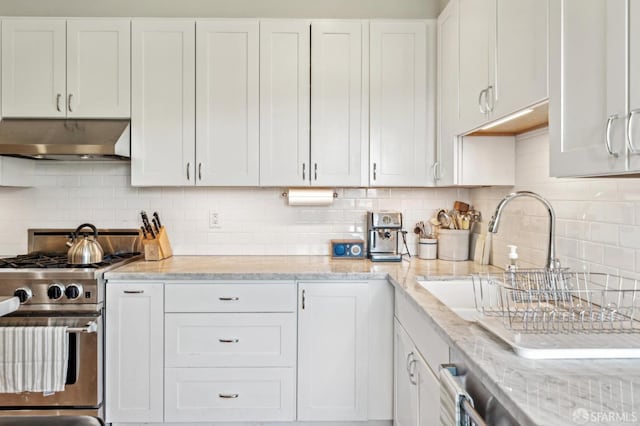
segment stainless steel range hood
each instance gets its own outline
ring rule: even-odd
[[[130,120],[126,119],[118,120],[99,120],[93,119],[71,120],[49,119],[2,119],[0,123],[0,155],[27,158],[49,160],[129,160],[130,154]]]

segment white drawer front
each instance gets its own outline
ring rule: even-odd
[[[167,368],[165,372],[165,422],[241,421],[295,421],[295,376],[293,368]]]
[[[293,282],[289,283],[263,283],[259,284],[237,283],[227,283],[165,284],[165,312],[296,312],[296,288]]]
[[[165,314],[165,367],[295,367],[296,351],[296,313],[268,313],[264,314],[240,313],[227,313],[195,314]]]

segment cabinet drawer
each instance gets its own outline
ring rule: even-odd
[[[179,314],[165,314],[165,367],[290,367],[295,365],[296,349],[296,313],[271,313],[261,314],[245,313]]]
[[[292,283],[263,283],[259,284],[239,283],[225,283],[169,284],[165,285],[165,312],[296,312],[296,286]]]
[[[294,368],[169,368],[165,370],[165,422],[242,421],[295,421],[295,379]]]

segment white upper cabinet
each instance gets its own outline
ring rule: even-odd
[[[199,20],[196,24],[196,158],[197,162],[196,183],[200,185],[240,186],[257,186],[259,181],[259,65],[259,28],[257,20]]]
[[[4,117],[40,117],[53,118],[66,116],[66,49],[65,45],[66,23],[65,19],[4,19],[2,23],[2,112]]]
[[[132,185],[152,186],[193,185],[196,179],[195,154],[195,22],[188,20],[164,20],[134,20],[132,24],[132,110],[131,177]]]
[[[260,184],[266,186],[308,185],[309,180],[310,138],[309,134],[310,110],[310,22],[297,20],[268,20],[260,22]]]
[[[125,19],[64,20],[60,19],[4,19],[2,23],[2,96],[3,117],[80,118],[109,118],[128,117],[130,112],[130,22]]]
[[[67,20],[67,116],[77,118],[113,118],[130,116],[130,76],[131,72],[130,61],[130,21],[105,19],[87,20]]]
[[[563,0],[550,2],[550,100],[550,175],[555,176],[586,176],[624,172],[627,158],[625,144],[628,107],[626,99],[628,78],[626,64],[626,55],[628,36],[626,32],[626,12],[627,0]],[[637,0],[633,0],[630,4],[637,5]]]
[[[640,0],[629,0],[629,63],[630,69],[628,75],[632,77],[629,80],[629,110],[627,126],[628,126],[627,136],[630,149],[630,164],[629,169],[635,171],[640,170],[640,138],[640,80],[638,77],[640,74]]]
[[[435,52],[436,23],[431,21],[384,21],[370,23],[370,186],[427,186],[433,184],[432,166],[434,162],[435,132]]]
[[[359,186],[363,184],[361,179],[363,144],[363,104],[363,24],[359,21],[320,21],[312,23],[311,32],[311,124],[311,160],[309,170],[312,185],[329,186]]]
[[[474,129],[489,119],[490,100],[492,100],[495,89],[492,77],[495,55],[495,31],[491,30],[495,28],[495,0],[459,0],[459,129],[459,133]]]
[[[437,52],[438,79],[437,88],[437,116],[436,161],[433,168],[434,180],[437,185],[453,185],[455,174],[454,162],[457,144],[458,110],[459,103],[458,99],[459,91],[458,87],[459,67],[459,27],[458,0],[451,0],[438,18],[437,27],[437,41],[438,45]]]
[[[459,114],[458,133],[462,134],[476,129],[486,123],[503,117],[545,100],[548,96],[547,83],[547,58],[548,2],[537,0],[459,0],[459,52],[460,58],[459,71]]]

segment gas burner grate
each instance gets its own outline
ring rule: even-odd
[[[52,253],[54,254],[40,253],[34,253],[25,255],[21,255],[11,258],[0,258],[0,269],[20,269],[35,268],[39,269],[54,268],[91,268],[95,269],[103,267],[109,266],[140,254],[138,251],[131,253],[122,253],[105,255],[102,262],[83,265],[74,265],[68,263],[66,254]]]

